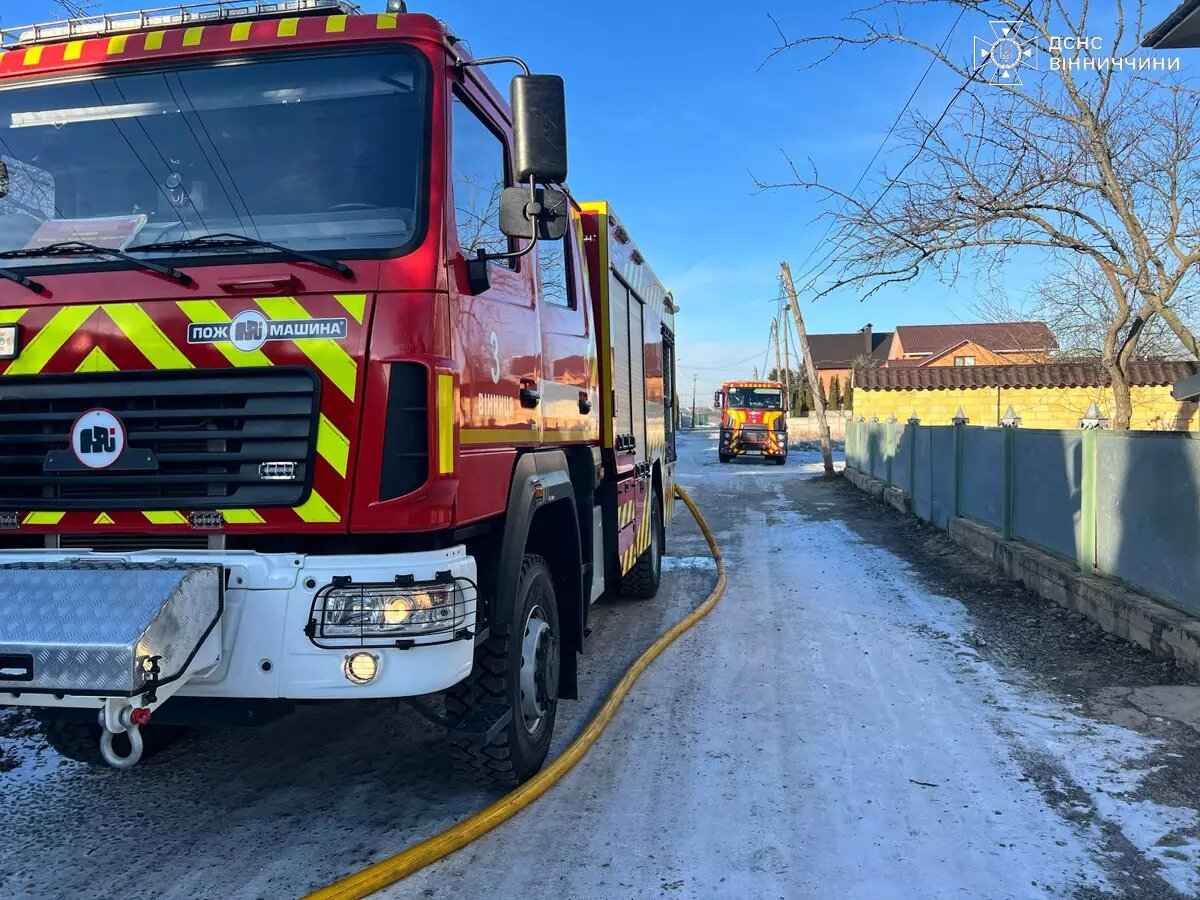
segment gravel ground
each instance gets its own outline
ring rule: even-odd
[[[393,897],[778,897],[782,898],[1077,897],[1178,898],[1200,894],[1200,690],[1160,662],[1001,579],[932,532],[837,481],[819,480],[819,453],[802,448],[785,467],[717,463],[713,433],[698,432],[681,440],[681,480],[704,510],[729,562],[732,582],[721,605],[650,668],[595,749],[547,797],[478,842],[386,892]],[[260,730],[201,734],[131,773],[91,772],[42,747],[25,718],[0,712],[0,814],[10,837],[0,849],[0,897],[287,897],[299,894],[435,833],[496,797],[453,780],[436,730],[404,708],[365,705],[313,708]],[[564,705],[556,744],[563,747],[636,654],[704,597],[715,578],[700,535],[681,505],[670,531],[664,590],[650,603],[603,603],[596,609],[591,651],[582,668],[584,700]]]

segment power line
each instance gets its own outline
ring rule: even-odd
[[[849,198],[856,193],[901,121],[938,59],[937,55],[931,55],[929,63],[878,146],[839,208],[837,213],[831,219],[825,232],[797,268],[803,268],[823,244],[835,227],[837,218],[845,208]],[[938,54],[944,53],[966,10],[964,6],[938,47]],[[796,280],[805,283],[836,251],[836,245],[822,260]]]

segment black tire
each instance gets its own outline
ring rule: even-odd
[[[109,768],[100,751],[101,727],[97,724],[68,721],[43,720],[40,724],[43,737],[55,751],[65,758],[97,767]],[[150,758],[183,738],[186,729],[174,726],[157,726],[151,725],[141,729],[144,745],[143,760]],[[113,749],[122,756],[129,754],[130,748],[127,735],[121,734],[114,737]]]
[[[730,462],[732,458],[729,454],[719,453],[719,462],[723,464]]]
[[[786,464],[787,457],[784,454],[783,456],[779,456],[775,458],[776,463],[781,466]]]
[[[540,770],[548,754],[557,712],[561,643],[554,587],[549,567],[541,556],[525,555],[520,573],[512,620],[492,625],[488,639],[477,647],[473,674],[445,694],[445,712],[450,725],[449,739],[456,770],[469,780],[479,784],[511,787],[526,781]],[[487,745],[455,731],[472,713],[489,708],[512,711],[509,721]],[[532,726],[523,684],[524,654],[531,628],[543,635],[533,678],[537,705],[544,711]],[[530,624],[537,609],[543,616],[536,625]]]
[[[661,517],[661,505],[657,492],[651,496],[651,507],[650,544],[626,575],[621,580],[618,591],[623,597],[642,600],[652,599],[657,594],[661,581],[661,565],[663,553],[664,539]]]

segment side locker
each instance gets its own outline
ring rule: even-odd
[[[610,291],[609,302],[613,353],[614,435],[634,434],[633,394],[630,373],[630,346],[631,342],[629,309],[631,299],[629,293],[620,280],[610,273]]]
[[[633,432],[636,442],[636,459],[640,464],[650,460],[646,420],[646,402],[647,388],[645,366],[645,338],[644,321],[645,317],[644,304],[630,291],[629,296],[629,324],[630,366],[629,378],[631,387]]]

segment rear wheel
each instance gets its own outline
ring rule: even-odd
[[[731,455],[724,453],[719,453],[719,462],[723,464],[730,462],[732,458]]]
[[[485,785],[514,786],[532,777],[542,766],[548,753],[557,711],[561,645],[556,599],[550,569],[540,556],[526,555],[522,564],[512,620],[493,625],[488,639],[477,648],[473,674],[445,694],[445,711],[451,726],[450,743],[457,770],[470,780]],[[504,715],[508,722],[486,743],[478,736],[463,733],[499,720]]]
[[[101,725],[72,721],[42,720],[41,727],[43,736],[49,745],[63,757],[94,766],[109,768],[100,751]],[[177,742],[186,733],[184,728],[173,726],[152,726],[140,729],[144,745],[143,760],[148,758]],[[131,752],[128,736],[124,733],[113,736],[113,749],[119,756],[126,756]]]
[[[664,538],[661,520],[660,501],[656,492],[650,499],[650,544],[627,574],[622,578],[619,589],[622,596],[634,599],[651,599],[657,594],[661,581],[661,568]]]
[[[784,455],[775,457],[775,460],[778,465],[785,465],[787,458],[786,454]]]

